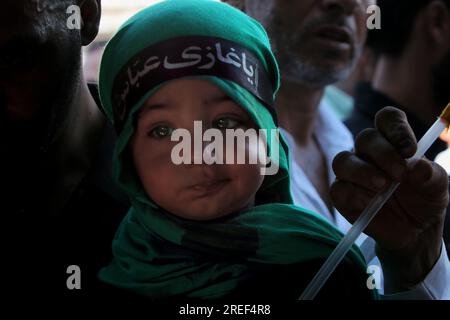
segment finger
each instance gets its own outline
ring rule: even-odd
[[[337,179],[344,182],[350,182],[356,185],[375,192],[382,191],[388,184],[390,178],[381,171],[381,170],[358,157],[353,153],[345,151],[338,154],[334,159],[332,165],[334,171]]]
[[[377,113],[375,117],[375,126],[379,131],[399,152],[403,158],[409,158],[413,156],[417,148],[417,140],[407,120],[406,114],[402,111],[393,107],[386,107]]]
[[[374,197],[375,193],[368,190],[364,188],[358,186],[350,182],[346,182],[338,180],[336,180],[332,185],[330,189],[330,193],[333,204],[338,211],[350,222],[352,223],[356,220]]]
[[[401,181],[403,176],[407,170],[407,163],[400,153],[396,151],[393,145],[376,129],[366,129],[357,136],[355,143],[355,151],[357,156],[374,165],[377,167],[392,179],[396,181]]]
[[[415,159],[409,161],[408,165],[409,169],[406,178],[406,182],[410,185],[415,187],[415,189],[423,195],[429,198],[441,198],[443,202],[448,203],[448,189],[449,181],[447,172],[442,167],[435,163],[426,159]]]

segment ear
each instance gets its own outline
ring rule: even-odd
[[[447,48],[447,52],[450,44],[450,9],[443,1],[439,0],[433,0],[427,7],[425,14],[425,27],[430,41],[433,46],[439,48]]]
[[[239,9],[244,12],[245,12],[245,0],[223,0],[221,1],[229,4]]]
[[[99,29],[100,20],[101,14],[101,0],[82,0],[80,4],[81,18],[81,28],[80,32],[81,34],[82,45],[85,46],[89,44],[94,40],[98,33]]]

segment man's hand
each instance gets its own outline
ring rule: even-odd
[[[407,290],[422,281],[430,271],[439,257],[441,249],[443,224],[448,203],[448,175],[441,167],[426,159],[414,160],[404,160],[413,156],[417,147],[417,142],[403,112],[389,106],[380,111],[376,116],[375,125],[376,129],[367,129],[358,135],[355,142],[355,152],[342,152],[336,156],[332,165],[337,178],[331,188],[331,194],[335,207],[352,223],[356,220],[377,192],[384,190],[394,180],[402,183],[391,198],[379,212],[365,232],[377,241],[377,253],[384,269],[386,293],[393,290]]]

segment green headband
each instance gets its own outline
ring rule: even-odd
[[[261,104],[269,110],[273,118],[276,119],[274,107],[272,84],[261,62],[248,50],[236,43],[221,38],[201,36],[186,36],[166,40],[144,49],[131,59],[122,69],[116,78],[113,86],[112,99],[116,130],[120,132],[131,108],[147,93],[149,89],[168,81],[185,77],[202,76],[212,76],[232,81],[247,90],[260,100]]]
[[[189,76],[209,76],[234,82],[239,85],[239,93],[235,93],[234,87],[229,94],[242,105],[249,104],[240,95],[248,96],[250,92],[260,105],[269,109],[274,118],[273,101],[279,86],[279,70],[275,59],[271,51],[267,34],[258,22],[230,6],[206,0],[183,1],[177,0],[169,0],[153,6],[139,13],[124,24],[108,45],[103,56],[100,74],[100,92],[103,105],[108,116],[115,124],[117,129],[122,129],[131,111],[148,93],[152,89],[168,80]],[[196,23],[192,23],[192,16],[188,13],[196,6],[196,13],[207,7],[210,12],[201,12]]]

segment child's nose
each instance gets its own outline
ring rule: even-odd
[[[196,120],[191,122],[186,128],[189,132],[191,137],[191,157],[193,164],[200,164],[204,165],[221,164],[225,163],[224,154],[225,138],[221,131],[212,127],[212,124],[207,121],[200,120]]]
[[[225,143],[224,139],[220,136],[216,136],[212,139],[200,140],[196,140],[194,137],[191,141],[191,159],[193,159],[193,164],[203,165],[226,164],[225,153]],[[206,136],[201,136],[204,138]]]
[[[223,138],[218,144],[218,141],[209,141],[203,142],[203,160],[204,164],[210,165],[215,164],[225,164],[226,159],[224,157],[224,143]]]

